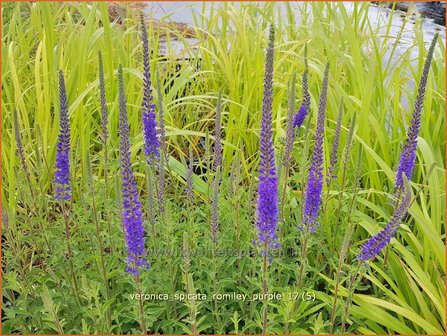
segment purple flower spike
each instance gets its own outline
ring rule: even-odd
[[[221,133],[221,116],[222,94],[223,93],[219,92],[217,101],[216,110],[216,125],[215,135],[214,154],[214,167],[216,171],[221,167],[222,163],[222,154]]]
[[[323,152],[324,130],[325,116],[328,85],[329,62],[328,62],[325,69],[322,87],[322,91],[320,97],[317,120],[314,150],[311,166],[309,171],[308,182],[305,197],[302,225],[300,229],[308,228],[310,232],[314,232],[319,223],[316,220],[321,204],[321,197],[323,182],[323,176],[322,172],[323,168]]]
[[[120,161],[122,180],[122,190],[123,194],[122,201],[123,212],[122,216],[128,255],[126,271],[134,275],[138,275],[140,268],[149,269],[150,265],[145,258],[145,236],[142,213],[142,207],[139,199],[138,192],[131,165],[130,154],[129,128],[127,116],[126,99],[124,91],[124,84],[122,67],[121,64],[118,72],[119,88],[119,122],[120,144]]]
[[[108,130],[108,111],[107,104],[105,87],[104,78],[104,73],[102,55],[100,51],[98,52],[99,74],[99,81],[100,95],[101,117],[102,140],[104,145],[106,144],[109,137]]]
[[[335,133],[333,140],[332,145],[330,156],[330,161],[327,173],[326,180],[328,187],[332,179],[336,177],[335,172],[336,174],[336,168],[335,170],[338,160],[338,151],[340,136],[341,126],[343,111],[343,97],[340,101],[338,114],[336,126]]]
[[[260,133],[260,163],[257,206],[258,218],[257,224],[258,230],[258,244],[266,244],[268,248],[278,246],[276,233],[278,221],[278,183],[275,165],[272,126],[273,65],[274,55],[274,29],[271,25],[270,30],[268,47],[266,52],[264,86],[264,92]]]
[[[305,47],[305,54],[304,59],[305,67],[302,79],[302,88],[303,100],[295,116],[293,121],[293,125],[294,129],[299,129],[303,123],[308,113],[310,105],[310,96],[308,88],[308,72],[307,49],[307,44]]]
[[[60,123],[57,147],[56,160],[56,169],[54,178],[55,188],[55,199],[61,201],[71,199],[70,174],[70,164],[69,160],[70,148],[70,134],[69,115],[64,77],[62,70],[59,70],[59,86],[60,108]]]
[[[143,14],[142,14],[140,19],[141,23],[141,29],[143,48],[143,91],[142,114],[142,119],[144,135],[145,150],[145,154],[150,166],[153,159],[158,159],[160,155],[159,150],[159,142],[157,136],[156,126],[157,126],[156,120],[155,105],[153,102],[153,98],[151,85],[148,41],[148,37]]]
[[[219,223],[219,216],[218,211],[219,207],[218,202],[220,185],[221,175],[222,156],[221,133],[221,112],[222,96],[221,92],[219,92],[216,109],[216,128],[215,133],[214,156],[214,162],[215,174],[212,187],[213,187],[212,203],[211,210],[211,235],[214,246],[217,244]]]
[[[400,224],[404,217],[407,213],[411,203],[411,189],[408,181],[405,176],[403,179],[404,183],[404,195],[402,199],[400,204],[395,211],[389,223],[377,234],[373,236],[363,245],[361,253],[358,255],[358,259],[362,261],[373,260],[378,254],[390,241],[399,227]]]
[[[424,99],[428,77],[430,66],[434,51],[438,34],[436,34],[431,43],[424,66],[419,85],[418,94],[415,103],[411,122],[407,132],[407,136],[401,153],[399,165],[396,174],[395,190],[402,189],[403,185],[403,175],[405,174],[408,179],[411,179],[416,159],[417,144],[418,140],[417,139],[421,124],[421,114],[423,107]]]

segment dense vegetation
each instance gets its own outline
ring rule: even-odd
[[[415,42],[404,51],[398,45],[409,22],[404,19],[396,37],[392,35],[394,11],[376,25],[371,20],[369,3],[353,3],[349,10],[342,3],[276,4],[212,4],[209,14],[196,17],[193,46],[176,27],[146,20],[150,54],[145,52],[138,10],[129,6],[119,20],[111,17],[107,3],[2,3],[2,296],[2,333],[141,333],[227,333],[272,333],[445,334],[445,45],[436,35],[432,61],[420,21],[414,24]],[[141,203],[147,268],[129,252],[135,222],[129,223],[129,203],[139,209]],[[261,222],[273,212],[259,211],[260,193],[278,200],[278,222],[268,239],[259,236]],[[390,243],[373,258],[365,257],[367,241],[390,223],[397,223]],[[399,178],[401,152],[405,152],[413,128],[417,141],[416,164],[410,176]],[[258,194],[259,181],[272,181],[270,162],[276,163],[277,197],[270,196],[271,186]],[[426,79],[426,90],[420,117],[420,130],[416,125],[417,96]],[[149,150],[150,132],[157,121],[158,156]],[[296,113],[303,105],[308,109],[299,127],[289,127]],[[305,204],[315,194],[322,199],[315,214]],[[308,187],[318,177],[321,163],[322,193]],[[268,62],[274,51],[272,79],[269,85]],[[180,52],[175,54],[171,43],[184,44]],[[264,200],[265,208],[276,210],[272,203]],[[296,23],[294,11],[300,11],[301,21]],[[70,195],[58,187],[68,185]],[[148,55],[150,68],[143,68]]]

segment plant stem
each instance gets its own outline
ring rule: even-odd
[[[308,244],[308,240],[310,236],[310,228],[306,225],[306,230],[303,242],[303,244],[300,257],[301,261],[300,267],[298,272],[297,283],[297,292],[299,292],[302,284],[305,266],[305,259],[307,254]],[[289,325],[288,318],[285,324],[285,334],[289,334]],[[295,299],[292,305],[291,314],[292,315],[295,313],[296,307],[296,301]]]
[[[106,292],[106,298],[107,302],[110,299],[109,286],[107,279],[107,273],[105,264],[104,251],[102,240],[100,234],[100,228],[96,207],[96,203],[93,191],[93,187],[91,184],[90,188],[92,200],[92,206],[94,214],[95,225],[96,229],[97,238],[99,246],[101,263],[102,267],[104,284]],[[107,317],[107,322],[109,330],[110,331],[111,331],[110,326],[111,328],[111,313],[110,309],[108,309],[106,319]]]
[[[355,286],[355,283],[359,274],[359,272],[360,262],[359,262],[356,267],[355,271],[351,277],[349,284],[348,292],[348,296],[345,304],[345,308],[342,320],[341,333],[345,333],[345,328],[347,316],[349,311],[349,309],[353,294],[353,290]]]
[[[74,267],[72,257],[72,252],[70,240],[70,227],[68,215],[65,207],[65,203],[64,201],[60,201],[60,203],[62,210],[65,223],[65,236],[67,244],[67,255],[69,262],[72,275],[75,293],[75,297],[76,297],[79,304],[80,305],[82,304],[81,303],[79,295],[79,289],[76,276],[74,271]]]
[[[280,222],[281,223],[280,230],[280,235],[279,239],[281,244],[283,243],[284,231],[284,227],[285,223],[284,218],[284,213],[285,201],[287,185],[289,175],[290,167],[290,162],[291,161],[286,158],[285,168],[284,179],[284,184],[282,192],[281,201]]]
[[[106,203],[109,199],[108,188],[108,152],[107,139],[104,139],[104,171],[105,191],[105,196],[104,205],[106,218],[105,218],[108,224],[108,229],[109,235],[111,232],[111,220],[108,220],[108,215]]]
[[[268,289],[267,284],[267,242],[265,242],[264,245],[263,267],[263,276],[262,283],[263,295],[263,299],[265,300],[263,314],[263,319],[262,334],[266,336],[267,322],[268,309],[268,304],[266,300],[265,299],[266,298]]]
[[[147,330],[144,317],[144,309],[142,295],[141,287],[140,282],[140,277],[138,272],[136,276],[135,274],[135,282],[137,289],[138,299],[139,307],[140,327],[142,334],[147,334]]]

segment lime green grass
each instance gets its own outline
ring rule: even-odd
[[[180,32],[172,30],[167,40],[168,56],[151,57],[153,84],[157,69],[161,77],[169,156],[167,171],[167,210],[164,218],[158,218],[155,235],[148,230],[148,249],[163,249],[175,255],[147,256],[153,267],[142,276],[143,293],[207,293],[208,300],[164,301],[144,301],[145,315],[149,333],[227,333],[261,333],[263,303],[254,301],[213,301],[212,293],[261,293],[261,258],[255,255],[212,257],[209,225],[212,149],[218,91],[223,91],[223,181],[220,197],[220,249],[234,249],[238,239],[242,251],[253,251],[254,227],[263,77],[267,29],[273,17],[278,35],[275,45],[273,116],[274,139],[279,170],[286,128],[288,89],[293,73],[300,78],[304,68],[304,46],[308,48],[311,113],[295,140],[292,169],[286,195],[283,250],[296,252],[274,257],[269,267],[269,292],[282,293],[285,299],[268,302],[268,333],[281,334],[287,322],[292,333],[329,333],[334,293],[334,277],[346,227],[353,226],[347,257],[342,269],[334,333],[383,334],[445,334],[445,324],[445,48],[444,41],[439,38],[430,71],[418,145],[417,165],[411,183],[414,198],[409,213],[389,247],[362,270],[353,295],[348,289],[350,279],[356,272],[356,256],[362,243],[385,226],[392,215],[394,174],[411,113],[427,50],[420,21],[412,26],[418,39],[402,54],[390,47],[402,37],[390,34],[393,11],[379,31],[370,20],[368,3],[354,3],[352,13],[339,3],[301,3],[302,22],[295,22],[296,5],[285,5],[289,12],[284,16],[275,3],[213,6],[209,16],[196,16],[196,45],[192,47]],[[129,297],[136,292],[132,278],[124,272],[125,253],[120,217],[120,195],[117,68],[123,63],[128,105],[132,157],[143,204],[147,199],[141,116],[142,86],[142,60],[137,11],[129,6],[122,24],[109,19],[107,3],[73,3],[59,4],[45,3],[2,3],[2,204],[9,221],[8,227],[3,226],[3,333],[139,333],[137,301]],[[301,216],[302,194],[313,143],[317,108],[325,62],[331,61],[324,151],[328,163],[340,98],[345,99],[340,148],[345,146],[351,120],[357,116],[351,155],[346,165],[346,185],[342,188],[342,163],[338,164],[338,177],[324,193],[325,212],[320,216],[321,225],[310,241],[306,279],[299,293],[309,294],[314,300],[299,300],[295,314],[291,314],[292,302],[286,293],[298,291],[294,286],[298,270],[301,233],[297,229]],[[66,76],[71,127],[73,202],[69,205],[74,254],[73,259],[80,289],[74,296],[65,250],[63,217],[52,191],[59,118],[57,70],[62,68]],[[104,167],[100,125],[98,50],[103,54],[109,114],[109,167]],[[31,173],[32,196],[18,157],[13,125],[13,110],[17,110],[27,163]],[[194,179],[195,199],[190,203],[184,193],[186,170],[190,145],[197,164]],[[166,31],[148,20],[149,37],[153,55],[158,55]],[[93,233],[98,215],[106,262],[106,282],[100,270],[99,240]],[[240,184],[236,184],[237,196],[227,193],[236,158],[240,163]],[[185,45],[180,55],[170,54],[169,42],[174,39]],[[104,168],[109,171],[109,199],[104,198]],[[182,257],[182,250],[204,250],[204,256]],[[354,183],[359,152],[362,156],[358,188]],[[88,182],[90,164],[93,172],[93,195]],[[301,102],[301,87],[297,86],[295,107]],[[392,64],[386,54],[391,49]],[[404,96],[409,107],[401,105]],[[94,200],[99,214],[92,210]],[[339,207],[341,222],[337,224]]]

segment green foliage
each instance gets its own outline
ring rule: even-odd
[[[392,35],[393,11],[387,21],[376,27],[370,19],[368,3],[354,3],[349,11],[342,3],[300,3],[301,22],[295,22],[296,4],[285,4],[283,13],[275,3],[210,5],[210,12],[196,17],[196,45],[192,47],[182,33],[171,28],[160,29],[150,20],[148,30],[153,55],[159,55],[163,39],[167,38],[168,54],[151,58],[152,74],[160,73],[169,157],[166,168],[166,214],[157,217],[154,234],[147,220],[147,247],[151,269],[141,275],[141,289],[145,294],[192,295],[182,300],[144,300],[144,321],[150,333],[261,333],[264,301],[213,298],[213,294],[237,293],[249,297],[262,293],[260,252],[252,244],[256,238],[255,211],[262,90],[267,26],[274,21],[279,36],[275,44],[273,126],[278,168],[283,176],[282,156],[286,125],[288,81],[304,71],[304,46],[308,46],[311,112],[296,138],[289,180],[279,184],[286,187],[282,246],[268,267],[268,293],[280,293],[283,299],[268,301],[268,333],[281,334],[288,323],[291,333],[333,333],[392,334],[445,334],[445,325],[445,45],[441,38],[432,62],[423,112],[416,169],[411,181],[414,198],[408,214],[389,247],[366,267],[358,266],[356,258],[360,244],[383,227],[392,216],[394,173],[417,91],[410,85],[419,81],[426,55],[421,22],[414,24],[416,39],[405,51],[388,46],[397,45],[403,34]],[[2,3],[2,203],[8,217],[8,227],[3,225],[3,333],[120,334],[141,332],[134,279],[124,271],[125,251],[121,221],[117,87],[116,70],[123,63],[128,105],[132,161],[143,203],[147,205],[146,168],[142,155],[143,141],[141,126],[142,62],[137,12],[128,5],[122,22],[110,19],[107,3]],[[324,193],[320,228],[310,238],[306,259],[299,258],[304,234],[297,230],[313,142],[318,100],[325,62],[331,61],[324,154],[328,163],[340,98],[345,100],[340,146],[347,145],[351,121],[356,118],[350,157],[340,165],[338,176]],[[57,69],[65,70],[71,127],[73,202],[66,204],[69,217],[75,281],[72,277],[65,239],[65,225],[60,204],[53,199],[52,188],[58,126],[58,99]],[[219,205],[219,249],[223,255],[213,257],[210,236],[210,189],[214,173],[211,168],[216,99],[218,90],[222,90],[223,176]],[[109,113],[109,161],[105,168],[101,141],[97,50],[102,51]],[[13,125],[13,110],[17,111],[27,164],[32,174],[30,187],[18,158]],[[194,154],[194,200],[187,199],[184,190],[190,145]],[[295,288],[301,261],[306,263],[303,288]],[[172,53],[172,40],[185,46],[180,55]],[[104,168],[110,183],[105,194]],[[299,87],[296,93],[298,107],[302,96]],[[197,294],[207,294],[207,300],[199,300]],[[152,209],[144,209],[146,220]],[[339,296],[333,311],[334,295]]]

